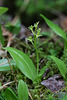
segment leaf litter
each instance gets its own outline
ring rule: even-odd
[[[40,83],[43,85],[47,87],[47,89],[50,89],[52,93],[53,92],[57,91],[61,89],[65,86],[64,80],[63,82],[62,77],[62,76],[58,74],[56,75],[55,75],[47,79],[48,80],[44,80]]]

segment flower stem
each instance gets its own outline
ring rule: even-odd
[[[37,61],[37,75],[38,77],[39,65],[39,57],[38,53],[36,40],[36,36],[34,34],[34,46],[36,51]]]

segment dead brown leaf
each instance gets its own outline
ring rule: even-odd
[[[48,88],[46,89],[49,89],[53,92],[57,91],[61,89],[65,86],[63,79],[62,81],[62,76],[60,75],[55,75],[51,77],[46,80],[45,80],[40,83]]]
[[[8,31],[2,26],[2,28],[3,36],[6,37],[4,36],[8,37],[7,47],[9,47],[13,39],[13,34],[12,33]]]

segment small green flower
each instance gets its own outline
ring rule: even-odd
[[[32,26],[29,26],[29,28],[33,34],[34,35],[35,34],[33,30],[34,26],[30,25]]]
[[[34,25],[35,29],[36,27],[37,29],[39,22],[36,22]]]
[[[32,36],[28,37],[27,40],[29,40],[32,44],[33,42],[33,41]]]
[[[38,28],[37,32],[36,37],[37,38],[41,36],[42,36],[40,32],[41,32],[41,28]]]

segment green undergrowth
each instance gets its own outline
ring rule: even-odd
[[[39,59],[40,61],[44,59],[45,60],[41,63],[40,68],[40,69],[45,65],[49,66],[47,67],[50,68],[50,72],[47,74],[45,78],[46,80],[50,77],[56,74],[59,74],[59,70],[58,70],[57,66],[52,59],[49,58],[49,55],[53,53],[53,55],[58,57],[62,59],[61,60],[65,62],[66,65],[67,63],[67,55],[66,53],[62,53],[63,47],[62,49],[59,45],[59,43],[52,42],[52,40],[48,42],[50,43],[46,42],[45,44],[42,45],[44,46],[39,47],[40,51],[39,50],[40,55],[39,53]],[[55,100],[53,99],[58,100],[58,94],[60,92],[59,90],[58,93],[52,93],[51,92],[50,90],[46,90],[48,89],[40,84],[42,80],[42,79],[37,82],[36,81],[33,85],[32,82],[33,81],[31,81],[19,71],[18,70],[14,70],[15,75],[17,80],[19,81],[19,79],[25,80],[23,81],[26,82],[30,92],[33,98],[33,100]],[[24,42],[20,41],[19,45],[17,45],[18,49],[25,52],[26,51],[27,51],[29,56],[31,55],[31,58],[35,65],[36,65],[36,58],[35,60],[36,56],[35,53],[35,49],[31,47],[33,46],[30,44],[27,45],[27,46],[26,48],[23,44],[22,46],[20,45]],[[11,75],[11,71],[7,72],[8,73],[4,72],[1,72],[1,77],[3,74],[4,79],[1,81],[3,82],[14,80],[13,75]],[[16,91],[17,87],[16,89],[15,86],[17,84],[12,84],[8,86],[11,87],[15,92],[17,95]],[[66,88],[62,89],[61,90],[62,94],[64,92],[66,92]],[[1,96],[1,98],[3,98],[3,93]],[[30,47],[30,49],[28,48],[27,47]],[[16,41],[15,41],[16,43],[18,42]],[[47,49],[46,47],[47,45]],[[23,47],[23,51],[22,49]],[[24,43],[25,45],[25,42]],[[1,92],[2,93],[2,90]]]
[[[21,100],[31,100],[29,99],[33,98],[33,100],[63,100],[66,98],[67,88],[67,37],[63,30],[53,23],[51,21],[41,14],[40,16],[45,20],[48,25],[52,30],[50,33],[52,35],[47,35],[46,37],[45,33],[43,33],[41,32],[41,28],[39,28],[39,22],[36,22],[33,26],[32,24],[29,28],[32,33],[32,35],[26,38],[25,36],[25,40],[20,39],[17,37],[18,32],[17,34],[15,34],[16,31],[19,32],[20,27],[19,23],[20,25],[19,19],[18,21],[14,26],[10,25],[8,25],[8,30],[14,31],[13,32],[16,36],[13,38],[16,38],[12,41],[11,46],[13,47],[6,47],[5,48],[6,44],[3,38],[1,27],[1,24],[0,27],[0,64],[1,62],[0,71],[0,100]],[[49,84],[50,80],[49,82],[48,78],[52,77],[52,81],[54,82],[50,84],[54,86],[59,84],[64,88],[58,89],[60,88],[56,89],[56,88],[49,85],[51,88],[50,87],[50,91],[48,86],[43,86],[42,84],[43,80],[47,80],[48,82],[45,84]],[[55,82],[59,79],[57,79],[55,80],[54,74],[57,77],[57,74],[61,74],[62,78],[60,83]],[[7,11],[8,9],[0,7],[0,11],[4,10],[4,12],[3,13]],[[65,81],[65,85],[61,85],[62,79],[64,83]],[[53,32],[53,31],[56,33],[54,37]],[[6,83],[8,84],[4,86],[3,84],[7,84]],[[63,44],[63,40],[64,42],[64,47]],[[60,37],[56,36],[59,35]],[[7,50],[8,52],[4,51]],[[62,39],[60,38],[61,36],[62,38]],[[7,60],[7,64],[6,62]],[[2,59],[3,58],[5,59]]]

